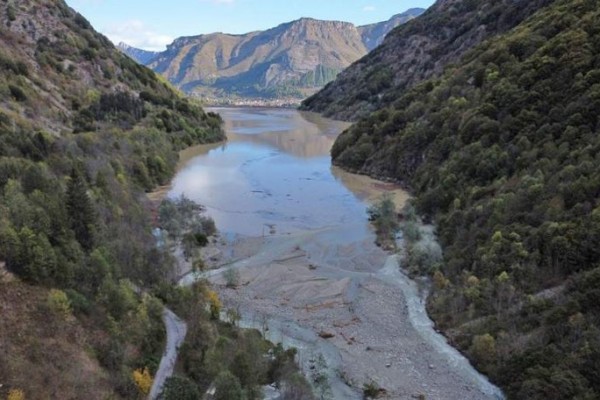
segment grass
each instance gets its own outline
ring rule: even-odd
[[[99,365],[96,359],[85,350],[98,333],[86,329],[74,318],[57,318],[51,313],[46,305],[49,291],[43,288],[30,286],[17,281],[0,283],[0,336],[2,340],[0,344],[0,399],[6,398],[9,390],[18,388],[24,390],[26,399],[30,400],[54,398],[67,399],[93,399],[116,398],[108,375]]]

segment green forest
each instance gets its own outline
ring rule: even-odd
[[[600,105],[600,6],[595,0],[556,0],[510,31],[485,42],[468,52],[457,64],[448,67],[440,78],[428,80],[397,96],[393,104],[363,119],[340,136],[332,150],[334,163],[353,171],[380,177],[390,177],[410,188],[416,196],[414,203],[420,215],[435,222],[444,253],[444,262],[419,272],[434,277],[434,289],[427,306],[439,329],[513,399],[598,399],[600,393],[600,143],[598,112]]]

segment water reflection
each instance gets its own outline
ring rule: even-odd
[[[274,226],[277,234],[282,234],[345,224],[357,224],[364,226],[365,235],[368,227],[365,221],[365,202],[377,192],[391,188],[377,186],[362,178],[355,179],[339,170],[332,170],[329,153],[336,136],[347,127],[346,123],[324,119],[318,115],[283,109],[236,109],[221,108],[212,110],[220,113],[224,119],[228,140],[225,144],[198,147],[182,154],[182,166],[174,180],[171,195],[176,196],[182,193],[205,206],[221,231],[255,236],[262,235],[266,226]]]

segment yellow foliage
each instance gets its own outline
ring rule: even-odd
[[[437,270],[434,274],[433,279],[436,289],[440,290],[446,288],[449,284],[449,280],[444,276],[442,272],[438,271]]]
[[[51,289],[47,301],[48,307],[55,313],[61,316],[66,319],[70,317],[72,313],[70,300],[68,298],[65,292],[55,289]]]
[[[220,313],[221,307],[222,309],[222,304],[219,298],[217,293],[215,291],[209,290],[207,295],[210,306],[210,310],[211,318],[215,319],[219,319]]]
[[[144,368],[143,370],[139,369],[133,371],[133,379],[140,392],[145,395],[148,395],[151,389],[153,383],[153,379],[148,370],[148,368]]]
[[[470,275],[467,280],[467,282],[468,286],[473,287],[478,286],[480,282],[480,281],[476,276],[472,275]]]
[[[487,333],[483,335],[478,335],[473,338],[472,345],[470,349],[471,353],[478,359],[482,361],[487,362],[493,360],[496,355],[496,345],[494,337]]]
[[[7,400],[25,400],[25,395],[23,390],[19,389],[11,389],[8,394]]]

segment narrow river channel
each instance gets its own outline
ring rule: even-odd
[[[316,368],[328,373],[332,399],[361,399],[363,385],[374,382],[386,391],[389,399],[413,399],[423,395],[427,399],[500,399],[502,393],[481,375],[435,331],[424,309],[424,302],[414,283],[401,272],[398,257],[387,254],[374,245],[374,236],[367,220],[367,204],[384,192],[391,192],[399,208],[407,200],[407,194],[394,186],[344,172],[331,166],[329,152],[334,140],[347,124],[292,110],[280,109],[236,109],[221,108],[211,110],[223,115],[228,143],[191,149],[183,154],[180,170],[172,182],[171,198],[183,194],[206,207],[209,215],[214,218],[224,241],[223,251],[214,254],[215,268],[199,275],[189,274],[182,278],[181,284],[191,284],[195,279],[206,278],[216,285],[226,306],[237,309],[242,317],[241,325],[262,330],[270,340],[298,348],[300,365],[309,377]],[[226,289],[225,284],[226,271],[234,271],[239,283],[238,289]]]

